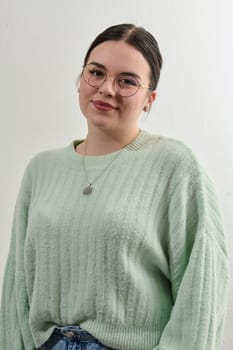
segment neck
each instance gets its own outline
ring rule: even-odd
[[[119,150],[124,147],[135,139],[140,131],[139,128],[135,128],[135,130],[131,130],[131,132],[122,130],[118,133],[114,132],[106,132],[102,130],[94,130],[89,128],[87,136],[85,141],[79,145],[78,145],[76,149],[78,153],[85,155],[102,155],[114,152]]]

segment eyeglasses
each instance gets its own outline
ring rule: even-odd
[[[137,78],[126,73],[121,74],[114,79],[114,85],[117,92],[120,96],[125,97],[129,97],[135,94],[141,88],[146,88],[152,91],[152,88],[148,86],[140,84]],[[82,76],[84,80],[88,85],[97,89],[100,88],[103,83],[108,79],[109,73],[103,68],[101,68],[96,65],[91,63],[83,67]]]

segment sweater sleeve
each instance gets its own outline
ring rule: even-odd
[[[153,350],[220,350],[223,333],[227,294],[228,276],[228,265],[226,247],[221,217],[217,202],[216,193],[212,183],[208,176],[197,162],[193,160],[185,163],[176,173],[172,181],[172,193],[169,205],[169,260],[172,294],[174,303],[170,318],[163,332],[158,346]]]
[[[27,223],[27,217],[29,206],[31,186],[31,178],[29,169],[27,168],[25,172],[17,199],[14,212],[14,218],[12,228],[10,247],[6,264],[2,292],[0,316],[0,349],[9,350],[15,349],[20,350],[32,350],[35,348],[32,337],[29,324],[29,306],[25,280],[24,265],[24,244],[26,235]]]

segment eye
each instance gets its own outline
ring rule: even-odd
[[[101,70],[97,69],[88,69],[90,75],[91,75],[95,77],[100,77],[100,78],[105,76],[105,72]]]
[[[134,86],[134,87],[139,85],[136,79],[135,79],[131,77],[120,77],[118,81],[119,85],[122,87],[127,87]]]

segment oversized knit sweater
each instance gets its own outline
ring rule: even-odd
[[[34,350],[48,339],[56,325],[79,325],[108,346],[122,350],[220,350],[226,302],[226,289],[228,278],[228,267],[224,235],[215,193],[212,183],[190,149],[180,141],[142,131],[134,141],[119,151],[100,156],[86,156],[85,162],[90,182],[94,179],[93,192],[88,195],[82,194],[87,182],[81,156],[75,152],[76,141],[63,148],[41,152],[29,162],[22,181],[15,209],[11,243],[6,267],[1,305],[0,350]]]

